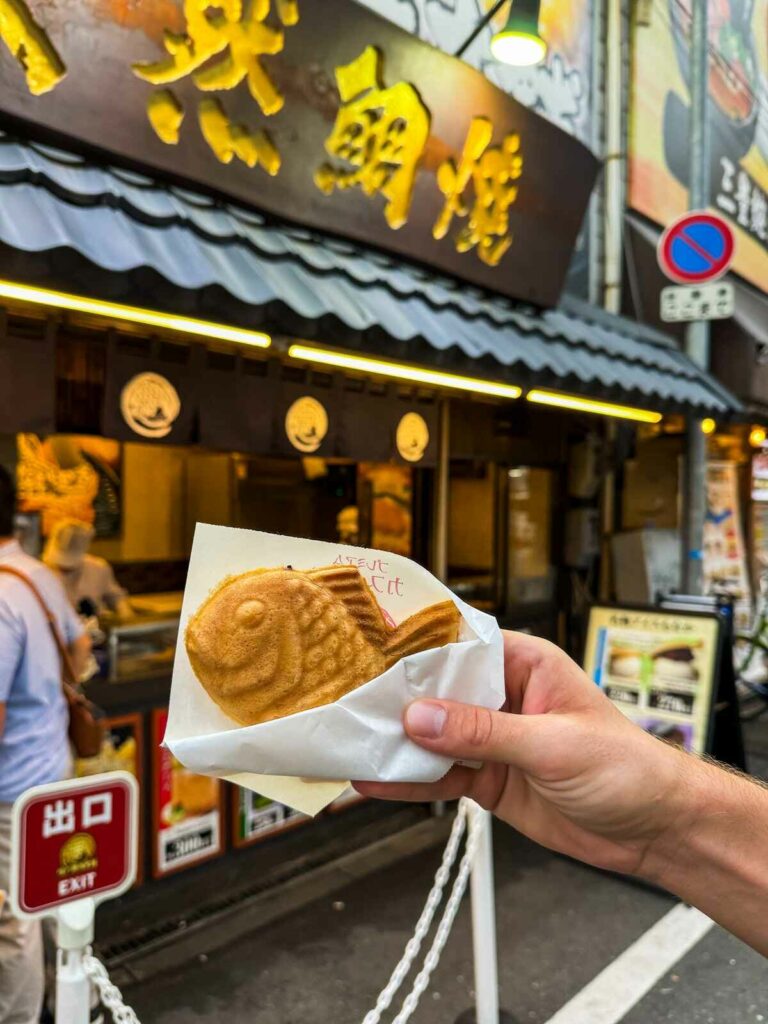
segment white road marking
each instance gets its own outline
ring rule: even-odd
[[[715,923],[699,911],[682,904],[678,904],[614,960],[583,989],[551,1018],[546,1024],[617,1024],[650,990],[659,979],[703,938]]]

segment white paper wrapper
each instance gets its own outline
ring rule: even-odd
[[[497,709],[504,701],[502,638],[496,620],[462,602],[422,567],[399,555],[351,546],[284,537],[252,531],[197,524],[182,609],[165,743],[182,764],[196,772],[228,779],[313,815],[342,792],[349,779],[427,783],[443,777],[452,761],[414,745],[403,732],[403,709],[415,698],[433,697],[457,700]],[[242,727],[226,716],[197,680],[187,655],[183,637],[189,619],[223,578],[259,568],[291,566],[301,570],[333,564],[355,564],[372,588],[381,607],[396,624],[426,606],[451,598],[463,616],[458,643],[406,656],[389,670],[331,704],[259,725]]]

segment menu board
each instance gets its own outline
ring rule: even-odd
[[[215,857],[223,851],[222,812],[223,786],[218,779],[189,772],[161,743],[165,732],[168,714],[167,709],[154,709],[152,719],[153,755],[153,838],[152,860],[154,877],[159,877]]]
[[[236,791],[236,798],[233,802],[233,842],[236,847],[248,846],[269,836],[311,821],[311,817],[245,788],[237,786]]]
[[[127,771],[135,777],[139,785],[140,801],[144,799],[143,745],[142,716],[136,713],[107,718],[105,735],[100,753],[93,757],[74,759],[74,774],[77,778],[118,770]],[[143,882],[143,814],[139,813],[139,824],[137,870],[136,884]]]
[[[710,737],[719,652],[719,620],[714,616],[675,613],[653,609],[614,608],[598,606],[591,608],[584,662],[585,671],[627,717],[657,737],[699,754],[707,750]]]

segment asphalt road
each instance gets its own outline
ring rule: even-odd
[[[408,940],[439,859],[439,849],[432,849],[360,880],[208,955],[202,935],[199,950],[189,963],[124,990],[144,1024],[214,1024],[244,1020],[267,1024],[319,1024],[362,1021]],[[501,1005],[521,1024],[545,1022],[675,904],[670,897],[600,873],[542,851],[504,827],[497,827],[495,837]],[[768,1019],[768,973],[764,960],[734,939],[715,928],[625,1017],[627,1024],[655,1024],[659,1022],[737,1024]],[[471,942],[468,909],[465,905],[414,1020],[426,1024],[450,1023],[473,1002]]]
[[[249,931],[247,908],[214,931],[202,929],[184,948],[185,961],[167,969],[147,957],[143,980],[130,984],[125,974],[120,983],[144,1024],[214,1024],[247,1021],[259,1024],[356,1024],[373,1005],[410,936],[438,864],[442,846],[437,844],[364,876],[317,887],[317,897],[282,917]],[[503,825],[494,828],[499,967],[501,1005],[517,1024],[544,1024],[559,1011],[558,1024],[597,1024],[596,1015],[569,1015],[570,1002],[599,975],[675,906],[673,898],[620,878],[601,873],[538,848]],[[599,1018],[630,1024],[749,1024],[768,1021],[768,967],[762,957],[714,926],[620,1018]],[[473,1003],[473,974],[469,909],[465,901],[433,979],[413,1018],[417,1024],[450,1024]],[[768,722],[762,721],[746,729],[753,773],[768,777]],[[231,942],[222,936],[221,928],[231,928]]]

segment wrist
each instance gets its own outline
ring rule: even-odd
[[[665,766],[667,770],[667,784],[659,807],[658,818],[651,838],[637,873],[643,880],[674,892],[677,874],[686,863],[689,850],[696,845],[698,833],[715,808],[715,791],[722,771],[695,756],[676,750],[669,750],[671,756]]]

